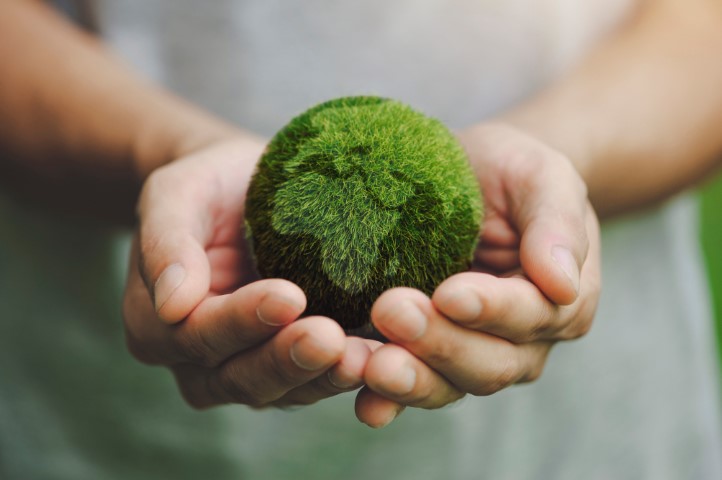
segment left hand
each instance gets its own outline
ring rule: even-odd
[[[412,288],[394,288],[381,295],[374,305],[371,315],[374,326],[391,341],[372,353],[364,373],[366,385],[357,397],[356,414],[361,421],[375,427],[385,426],[406,407],[439,408],[468,394],[489,395],[516,383],[533,381],[539,377],[551,348],[556,342],[578,338],[590,330],[600,291],[600,241],[598,220],[587,199],[586,187],[569,160],[558,152],[513,127],[500,124],[474,126],[460,136],[482,188],[485,201],[485,222],[471,271],[452,276],[439,285],[431,298]]]
[[[364,367],[376,342],[345,336],[339,324],[329,318],[314,316],[299,319],[306,306],[306,294],[296,285],[284,279],[259,279],[251,264],[251,254],[243,237],[245,193],[256,163],[265,145],[255,138],[239,137],[209,144],[189,152],[165,166],[155,170],[145,183],[138,206],[139,226],[133,245],[123,312],[127,343],[130,352],[141,362],[168,367],[175,375],[180,393],[190,406],[200,409],[227,403],[238,403],[256,407],[287,407],[312,403],[360,387]]]

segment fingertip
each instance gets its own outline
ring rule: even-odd
[[[484,282],[486,274],[469,272],[465,275],[459,275],[449,278],[437,287],[431,298],[432,302],[437,310],[449,318],[457,322],[464,324],[468,324],[476,322],[480,318],[483,308],[483,303],[479,293],[474,285]],[[487,281],[484,285],[487,290],[490,286]]]
[[[558,302],[564,305],[572,303],[575,301],[578,295],[580,282],[580,267],[570,249],[561,245],[554,245],[551,249],[551,257],[557,265],[568,281],[572,291],[562,292],[567,295],[562,295]]]
[[[289,350],[292,361],[300,368],[311,371],[327,368],[341,360],[346,349],[347,338],[342,328],[334,320],[324,317],[307,317],[286,328],[293,328],[295,337]]]
[[[272,278],[259,280],[256,283],[263,286],[267,291],[281,294],[290,299],[292,299],[301,307],[305,310],[307,300],[304,291],[297,285],[289,280],[278,278]]]
[[[306,308],[306,298],[302,290],[297,286],[291,282],[279,279],[259,280],[260,287],[265,290],[256,309],[256,315],[261,322],[271,326],[280,326],[285,325],[295,320],[303,313]]]
[[[550,300],[558,305],[569,305],[575,302],[578,296],[580,280],[580,269],[578,261],[569,248],[557,243],[551,245],[539,243],[522,249],[522,263],[524,271],[529,278],[544,294]]]
[[[382,316],[401,302],[418,300],[421,301],[428,300],[428,297],[422,291],[407,287],[397,287],[385,291],[377,298],[372,307],[370,315],[373,322],[373,320]]]
[[[363,377],[366,366],[371,354],[371,350],[367,344],[362,339],[355,337],[348,337],[347,344],[345,353],[341,360],[328,372],[329,381],[335,386],[341,389],[346,389],[360,386],[363,382]]]
[[[189,315],[207,295],[210,289],[210,265],[204,248],[195,237],[187,233],[172,231],[163,235],[139,232],[138,240],[138,251],[137,264],[140,274],[153,301],[154,310],[162,322],[171,324],[179,322]]]
[[[375,328],[388,339],[397,343],[404,343],[413,342],[421,338],[425,332],[428,324],[427,317],[429,313],[433,308],[431,301],[424,293],[414,289],[405,287],[399,287],[384,292],[377,300],[372,308],[371,315],[371,320]]]
[[[364,342],[370,350],[372,352],[376,351],[378,349],[384,345],[384,343],[374,339],[363,339]]]
[[[153,291],[154,304],[157,315],[164,323],[172,324],[177,323],[187,317],[206,296],[210,287],[210,272],[207,263],[200,262],[191,273],[182,263],[174,263],[165,268],[155,283]]]
[[[363,387],[357,396],[355,403],[355,414],[360,421],[370,427],[375,429],[379,429],[387,426],[399,416],[404,411],[404,406],[398,403],[384,397],[374,392],[367,387]]]
[[[365,383],[373,390],[397,398],[402,397],[412,391],[416,383],[416,371],[409,365],[408,358],[410,354],[403,348],[389,344],[375,351],[369,360],[364,375]]]

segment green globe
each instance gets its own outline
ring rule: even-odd
[[[384,290],[399,286],[413,287],[429,294],[446,278],[470,267],[480,230],[483,213],[481,191],[463,149],[447,128],[438,120],[428,117],[397,101],[368,95],[334,99],[318,105],[297,116],[274,136],[258,164],[249,187],[246,202],[246,226],[258,273],[265,278],[285,278],[304,289],[308,301],[305,315],[324,315],[336,320],[349,334],[376,337],[369,315],[374,301]]]

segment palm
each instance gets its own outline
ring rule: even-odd
[[[259,279],[253,265],[251,253],[245,240],[244,215],[245,194],[253,169],[262,149],[260,144],[254,149],[244,145],[241,151],[235,144],[224,144],[181,161],[186,162],[183,174],[178,176],[182,183],[180,188],[185,188],[197,197],[198,205],[207,205],[207,231],[205,240],[205,249],[210,269],[210,284],[209,295],[213,296],[228,293]]]
[[[500,124],[490,124],[474,127],[461,133],[460,139],[469,154],[471,164],[480,182],[485,199],[486,217],[482,235],[475,254],[473,269],[498,276],[509,276],[521,273],[528,277],[549,297],[562,304],[572,303],[577,293],[569,289],[569,279],[554,266],[545,263],[551,251],[580,235],[574,232],[588,230],[589,226],[567,223],[571,219],[586,218],[585,222],[594,223],[595,216],[586,200],[586,188],[571,162],[562,155],[534,138],[512,127]],[[573,261],[578,265],[583,264],[588,245],[582,245]]]
[[[480,182],[484,199],[484,219],[481,236],[474,254],[474,258],[472,266],[473,271],[502,275],[509,274],[519,269],[520,265],[519,255],[520,237],[518,230],[512,218],[512,206],[509,201],[513,192],[508,191],[506,178],[502,163],[493,152],[483,152],[483,163],[475,163],[474,167]]]
[[[485,208],[485,219],[481,237],[474,254],[474,259],[471,270],[499,275],[509,274],[520,268],[519,253],[519,236],[513,223],[509,217],[509,210],[503,194],[499,191],[497,186],[483,185]]]

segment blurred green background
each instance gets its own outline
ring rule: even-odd
[[[701,226],[703,247],[707,261],[708,271],[713,294],[716,322],[716,331],[719,349],[722,353],[722,175],[719,175],[715,181],[702,189],[702,200],[701,204],[702,222]],[[720,355],[720,365],[722,369],[722,355]]]

